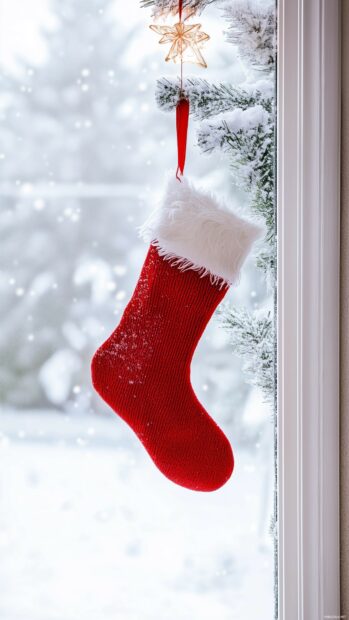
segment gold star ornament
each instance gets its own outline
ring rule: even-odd
[[[171,44],[169,52],[165,60],[168,61],[173,60],[175,63],[180,62],[190,62],[206,68],[207,65],[200,51],[204,42],[211,38],[207,34],[201,31],[201,24],[186,25],[182,20],[173,26],[161,26],[151,25],[149,28],[161,36],[159,44]]]

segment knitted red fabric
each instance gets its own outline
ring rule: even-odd
[[[227,290],[211,283],[209,276],[202,277],[194,270],[182,271],[160,256],[156,248],[151,245],[132,298],[125,310],[119,326],[97,351],[92,362],[92,378],[95,389],[108,404],[134,431],[161,472],[175,483],[196,491],[213,491],[222,486],[229,478],[233,470],[234,462],[231,446],[225,435],[207,413],[196,397],[190,382],[190,364],[198,342],[213,312],[224,296]]]

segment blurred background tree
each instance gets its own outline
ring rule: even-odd
[[[20,77],[11,75],[3,78],[8,97],[3,131],[7,139],[3,145],[3,178],[34,182],[41,181],[85,183],[116,183],[135,182],[137,171],[144,163],[144,158],[151,155],[153,143],[148,140],[139,110],[139,95],[142,90],[142,69],[145,63],[140,54],[138,72],[130,71],[124,61],[125,53],[138,33],[138,27],[118,28],[112,10],[115,3],[111,0],[91,0],[87,3],[82,0],[52,0],[52,10],[57,26],[43,32],[47,59],[43,65],[34,68],[24,59],[19,59]],[[151,126],[156,138],[160,139],[160,131],[155,121]],[[14,153],[13,144],[15,139],[17,147]]]
[[[138,72],[127,70],[122,57],[137,34],[137,28],[118,28],[112,13],[112,0],[53,0],[51,5],[56,27],[42,32],[46,47],[46,62],[34,67],[21,58],[17,74],[2,73],[3,104],[1,115],[2,153],[1,157],[3,206],[0,214],[1,256],[1,348],[0,395],[3,402],[18,406],[69,406],[69,400],[88,408],[90,395],[88,365],[94,348],[124,304],[124,286],[137,268],[142,247],[138,240],[134,222],[143,204],[139,178],[148,158],[155,154],[154,140],[147,140],[145,126],[151,122],[153,135],[160,132],[154,119],[156,111],[147,107],[145,116],[139,113],[140,97],[144,97],[142,75],[145,62],[140,55]],[[128,266],[123,265],[126,252],[128,256]]]

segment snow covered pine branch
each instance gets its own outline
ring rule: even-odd
[[[266,7],[256,3],[231,1],[224,4],[223,16],[228,22],[226,33],[227,42],[237,47],[240,57],[246,68],[246,76],[253,70],[257,73],[253,85],[248,80],[241,84],[220,83],[212,84],[205,80],[194,77],[187,78],[184,83],[185,93],[189,100],[193,117],[199,122],[197,134],[199,147],[205,152],[222,151],[227,157],[231,167],[233,183],[245,189],[250,197],[250,209],[265,225],[266,231],[265,242],[256,259],[256,266],[262,270],[268,284],[275,284],[275,213],[274,196],[275,181],[274,177],[275,143],[274,79],[275,59],[275,8],[272,3]],[[259,385],[271,401],[274,389],[272,357],[273,323],[268,310],[263,320],[253,312],[235,309],[227,311],[227,316],[223,318],[223,324],[229,331],[235,350],[243,359],[245,369],[258,367],[258,372],[245,372],[248,382]],[[163,78],[158,81],[156,96],[159,107],[165,111],[173,110],[178,99],[179,84],[177,80]],[[257,340],[263,331],[263,342],[267,342],[268,362],[265,361],[265,347],[255,347],[255,337],[247,338],[247,334],[255,334]],[[169,9],[171,2],[160,2]],[[261,333],[261,320],[264,327]]]
[[[146,8],[153,7],[153,16],[155,17],[178,13],[178,0],[141,0],[141,6]],[[184,10],[188,9],[193,10],[197,13],[199,13],[203,10],[209,5],[218,1],[216,0],[183,0],[183,8]]]
[[[248,64],[263,72],[268,73],[275,68],[276,48],[275,7],[272,3],[266,7],[243,1],[238,2],[228,3],[224,10],[224,17],[228,20],[229,24],[227,35],[227,40],[239,47],[240,56],[246,60]]]
[[[198,121],[213,116],[222,112],[230,111],[235,108],[246,109],[256,105],[261,105],[266,111],[270,113],[273,107],[273,93],[267,94],[268,86],[270,91],[269,83],[264,80],[260,82],[261,90],[258,89],[258,84],[252,88],[244,87],[236,87],[229,83],[211,84],[205,79],[194,77],[184,79],[183,87],[184,95],[190,100],[191,112]],[[175,79],[161,78],[158,82],[157,86],[156,97],[159,107],[166,111],[171,111],[175,109],[177,103],[180,90],[180,81]]]

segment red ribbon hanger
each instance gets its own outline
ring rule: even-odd
[[[182,19],[182,14],[183,4],[183,0],[179,0],[179,20],[181,23]]]
[[[179,100],[176,106],[176,123],[177,141],[178,161],[176,175],[177,178],[180,182],[180,175],[184,175],[184,170],[186,158],[187,142],[188,129],[190,105],[189,100],[185,97],[183,87],[183,60],[181,56],[180,95]],[[179,21],[182,22],[183,0],[179,0]]]

